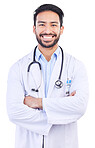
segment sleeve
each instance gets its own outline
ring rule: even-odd
[[[23,85],[21,81],[20,74],[19,64],[15,64],[10,70],[8,77],[7,90],[7,109],[8,115],[10,120],[17,125],[18,125],[31,131],[34,132],[39,133],[37,134],[47,135],[51,127],[51,123],[50,125],[47,121],[47,117],[46,113],[41,110],[34,109],[30,108],[27,106],[23,104],[24,96],[24,89]]]
[[[62,97],[56,98],[57,97],[45,98],[43,99],[43,103],[44,109],[47,115],[48,121],[48,123],[55,124],[68,124],[74,122],[75,122],[81,117],[82,117],[86,110],[89,95],[88,82],[87,74],[84,65],[80,62],[76,62],[75,71],[74,69],[73,78],[74,76],[71,88],[71,92],[76,91],[76,92],[75,96]]]

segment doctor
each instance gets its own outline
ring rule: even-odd
[[[77,129],[77,120],[81,118],[84,114],[86,110],[88,99],[88,82],[87,78],[86,71],[82,63],[72,56],[64,52],[61,47],[58,46],[58,41],[63,32],[64,28],[62,24],[64,15],[61,9],[54,5],[49,4],[45,4],[36,9],[34,15],[34,22],[33,31],[36,36],[38,42],[38,46],[29,54],[21,59],[11,67],[8,78],[7,97],[7,109],[9,118],[12,122],[16,124],[16,135],[15,148],[78,148]]]

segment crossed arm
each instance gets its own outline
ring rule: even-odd
[[[31,96],[26,96],[24,99],[24,104],[31,108],[36,109],[43,109],[42,100],[42,98],[35,98]],[[75,91],[71,93],[70,96],[74,96],[76,93],[76,91]]]
[[[31,108],[37,109],[40,108],[38,109],[43,109],[42,104],[42,98],[35,98],[31,96],[26,96],[24,99],[24,104]]]

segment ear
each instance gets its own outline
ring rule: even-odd
[[[61,34],[63,34],[64,28],[64,26],[61,26],[60,33]]]
[[[33,32],[35,35],[36,30],[35,32],[36,29],[36,26],[33,25]]]

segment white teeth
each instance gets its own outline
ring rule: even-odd
[[[47,39],[51,39],[53,37],[51,36],[43,36],[43,38]]]

